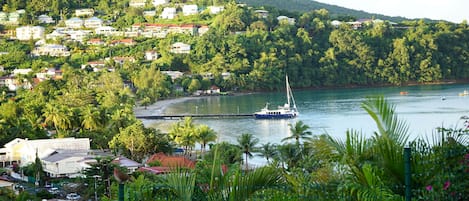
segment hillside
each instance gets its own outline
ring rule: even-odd
[[[352,16],[358,18],[356,19],[363,18],[372,18],[379,19],[388,20],[396,22],[400,22],[404,20],[409,20],[402,17],[395,17],[387,16],[379,14],[365,12],[333,5],[327,4],[322,3],[311,0],[291,0],[287,1],[283,0],[240,0],[237,2],[244,3],[254,6],[269,6],[277,8],[277,9],[286,10],[293,12],[302,12],[320,9],[324,8],[328,10],[332,18],[339,16]]]

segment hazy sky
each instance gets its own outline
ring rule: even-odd
[[[376,13],[391,16],[400,16],[410,18],[427,18],[437,20],[445,20],[457,23],[461,22],[464,20],[469,20],[469,0],[316,0],[316,1],[340,6],[353,9],[367,11],[365,12]]]

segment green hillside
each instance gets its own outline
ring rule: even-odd
[[[371,13],[355,10],[333,5],[327,4],[322,3],[311,0],[287,0],[289,1],[281,0],[240,0],[237,2],[244,3],[254,6],[269,6],[274,7],[278,9],[291,11],[294,12],[302,12],[320,9],[324,8],[327,9],[332,17],[343,16],[352,16],[358,18],[356,19],[363,18],[371,18],[387,20],[398,22],[409,19],[401,17],[392,17],[379,14]]]

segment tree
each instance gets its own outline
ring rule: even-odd
[[[71,127],[72,123],[70,117],[73,116],[70,111],[69,108],[65,108],[64,106],[52,104],[53,103],[47,103],[45,109],[44,107],[43,115],[45,118],[44,123],[48,125],[52,124],[52,125],[58,133],[59,137],[64,135],[60,133],[60,132],[65,130]]]
[[[86,129],[92,131],[96,130],[100,128],[101,128],[101,115],[98,109],[92,106],[93,105],[88,105],[81,110],[81,120],[82,118],[81,124],[85,130]]]
[[[200,125],[200,126],[196,128],[196,137],[201,146],[202,154],[205,152],[206,147],[207,143],[215,141],[217,139],[217,135],[215,131],[206,125]]]
[[[270,159],[271,159],[275,157],[277,153],[277,148],[275,144],[271,144],[269,141],[269,143],[263,144],[261,148],[260,153],[259,155],[266,158],[267,162],[270,163]]]
[[[128,151],[131,159],[136,160],[141,160],[145,152],[146,147],[147,143],[147,136],[145,132],[143,123],[140,121],[138,121],[125,128],[121,129],[119,133],[113,137],[113,138],[109,143],[109,147],[117,150],[124,147],[124,151]]]
[[[245,133],[243,134],[237,138],[238,145],[239,145],[245,155],[245,162],[246,172],[248,169],[248,157],[252,157],[252,152],[255,146],[258,144],[259,140],[259,139],[254,137],[253,135],[248,133]]]
[[[184,147],[185,151],[189,151],[190,152],[192,148],[195,144],[197,136],[196,135],[196,130],[191,117],[186,117],[183,122],[178,122],[172,126],[172,127],[169,133],[170,138],[176,143]]]
[[[294,138],[299,149],[300,147],[300,139],[303,140],[307,140],[312,139],[308,136],[312,135],[312,132],[307,130],[310,128],[309,126],[304,124],[302,121],[297,121],[294,126],[290,124],[289,125],[291,134],[292,135],[281,140],[283,142]]]

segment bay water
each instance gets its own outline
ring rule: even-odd
[[[346,131],[351,129],[362,132],[365,136],[371,136],[377,129],[376,124],[360,105],[369,96],[382,96],[395,107],[396,113],[400,119],[407,122],[409,126],[410,140],[419,137],[427,137],[431,140],[431,135],[435,133],[437,127],[454,128],[459,128],[463,126],[464,122],[461,117],[469,114],[469,96],[462,95],[463,91],[469,88],[469,84],[448,84],[446,85],[431,85],[400,87],[361,88],[343,89],[311,90],[293,90],[294,97],[300,114],[297,118],[280,120],[259,120],[252,117],[240,118],[223,118],[217,119],[207,118],[194,119],[194,124],[205,124],[215,130],[218,136],[218,141],[226,141],[237,145],[236,138],[244,133],[250,133],[260,140],[259,145],[270,142],[278,144],[282,143],[282,139],[290,135],[289,125],[301,120],[310,127],[310,131],[314,134],[322,134],[326,133],[336,138],[345,139]],[[198,98],[172,104],[163,110],[162,114],[238,114],[253,113],[261,109],[268,102],[272,108],[286,103],[286,94],[283,92],[259,93],[231,96],[212,96]],[[177,120],[146,120],[145,124],[159,129],[166,133]]]

